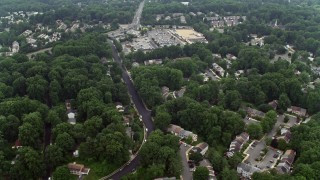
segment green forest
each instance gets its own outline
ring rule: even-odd
[[[204,36],[209,43],[191,43],[167,46],[146,51],[140,49],[125,54],[127,40],[135,41],[136,35],[124,33],[128,39],[108,39],[106,33],[118,29],[120,24],[130,24],[141,0],[122,1],[114,0],[30,0],[1,0],[0,5],[0,16],[19,11],[36,11],[41,13],[15,24],[1,18],[0,29],[0,51],[4,53],[10,50],[14,41],[20,42],[20,51],[10,56],[0,56],[0,179],[37,179],[51,177],[58,180],[78,179],[68,170],[67,163],[76,162],[91,168],[90,174],[83,179],[98,179],[126,166],[135,153],[139,152],[139,166],[123,176],[124,180],[151,179],[166,177],[180,178],[185,169],[182,148],[193,147],[202,142],[209,144],[208,152],[203,155],[198,152],[190,153],[190,160],[198,166],[192,173],[195,180],[207,180],[210,171],[199,163],[204,159],[210,163],[217,179],[228,180],[239,179],[238,165],[245,159],[244,151],[253,147],[254,142],[266,142],[260,153],[266,155],[269,149],[284,152],[293,149],[296,153],[288,173],[280,174],[276,169],[277,163],[263,172],[254,172],[251,177],[255,180],[299,180],[320,179],[320,45],[320,2],[316,0],[205,0],[192,1],[187,5],[182,4],[183,0],[156,0],[146,1],[141,20],[142,28],[137,30],[140,37],[161,25],[166,25],[170,28],[181,26],[189,26]],[[147,130],[133,103],[124,80],[122,70],[126,70],[136,90],[149,110],[156,129],[144,140]],[[35,29],[40,23],[45,29],[35,33],[35,38],[45,33],[51,36],[50,28],[62,34],[59,40],[46,43],[42,40],[33,49],[27,42],[27,37],[22,35],[27,29]],[[215,28],[207,17],[217,17],[221,18],[240,15],[239,25]],[[250,140],[231,157],[226,156],[230,145],[243,132],[250,134]],[[179,137],[168,132],[171,123],[198,135],[196,142],[190,137]],[[71,27],[79,22],[79,27],[93,26],[87,30],[70,31],[58,29],[57,19]],[[263,116],[252,117],[256,123],[248,124],[248,108],[259,110]],[[178,18],[156,20],[157,15],[173,17],[173,13],[182,13],[187,23],[181,23]],[[290,141],[276,140],[284,127],[290,130]],[[114,61],[112,42],[122,58],[123,67]],[[304,115],[298,115],[292,111],[292,106],[307,110]],[[76,123],[70,124],[69,109],[76,114]],[[161,60],[161,65],[147,65],[147,60]],[[48,50],[31,55],[27,53],[46,48]],[[218,65],[223,71],[214,70],[213,64]],[[295,120],[292,126],[287,127],[293,116]],[[257,39],[263,39],[263,43],[251,43]],[[277,107],[271,106],[276,99]],[[123,110],[119,111],[120,103]]]

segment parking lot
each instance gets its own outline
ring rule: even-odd
[[[259,161],[255,161],[257,160],[261,157],[260,155],[263,150],[266,146],[265,142],[263,141],[253,141],[248,147],[246,151],[244,152],[247,154],[249,154],[249,156],[245,161],[252,165],[254,165],[254,166],[259,164]],[[254,145],[255,144],[257,145]]]
[[[155,29],[157,30],[153,30],[149,32],[148,33],[148,37],[158,44],[161,47],[174,45],[183,44],[179,39],[171,35],[168,31],[169,30],[163,29]]]
[[[264,140],[260,141],[253,141],[248,147],[245,152],[245,153],[249,155],[245,161],[245,163],[247,163],[251,165],[259,168],[262,170],[264,170],[272,168],[276,165],[278,159],[279,159],[283,152],[278,150],[271,147],[267,147]],[[265,153],[264,151],[266,147],[267,152]]]
[[[280,153],[276,152],[279,151],[270,147],[266,147],[268,148],[268,151],[265,156],[260,162],[257,167],[259,167],[261,169],[267,169],[272,168],[276,165],[277,161],[280,156],[280,154],[282,154],[282,152]]]

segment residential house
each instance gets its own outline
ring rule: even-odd
[[[232,141],[230,145],[229,150],[227,153],[228,158],[229,157],[232,157],[236,152],[240,152],[240,151],[245,143],[249,141],[249,134],[245,132],[241,133],[240,135],[236,136],[236,138]]]
[[[73,153],[74,158],[75,157],[79,157],[79,150],[75,150]]]
[[[119,112],[124,112],[124,108],[122,104],[123,103],[117,102],[116,103],[116,108],[118,111]]]
[[[132,65],[133,69],[135,67],[139,67],[140,66],[139,63],[135,62],[133,62]]]
[[[67,114],[68,118],[68,122],[73,125],[77,123],[76,122],[75,113],[71,112],[70,112]]]
[[[202,155],[206,155],[204,154],[208,151],[209,145],[207,143],[203,142],[201,143],[200,143],[197,145],[192,149],[194,152],[198,152]]]
[[[171,18],[170,16],[166,16],[165,19],[166,20],[168,21],[172,19]]]
[[[84,168],[86,167],[82,164],[76,164],[75,162],[73,163],[69,163],[67,166],[71,174],[77,175],[81,176],[79,175],[88,175],[90,171],[90,168]]]
[[[237,57],[229,53],[227,55],[226,53],[226,58],[230,60],[237,60]]]
[[[252,118],[259,117],[260,118],[264,118],[265,115],[266,114],[258,110],[248,107],[246,111],[247,111],[248,116]]]
[[[165,101],[170,94],[170,89],[168,87],[164,86],[161,88],[163,99],[164,97]]]
[[[154,60],[150,60],[144,61],[145,66],[146,65],[152,65],[156,64],[157,65],[162,64],[162,60],[160,59],[152,59]]]
[[[285,173],[289,173],[291,169],[291,165],[293,164],[296,154],[297,153],[293,150],[287,150],[283,156],[281,158],[280,162],[277,166],[276,169],[279,173],[283,174]]]
[[[169,132],[175,135],[175,136],[179,136],[181,130],[182,132],[183,128],[180,127],[180,126],[172,124],[170,124],[167,130]]]
[[[197,135],[193,133],[190,131],[185,130],[181,127],[177,125],[172,124],[171,123],[167,129],[167,132],[169,132],[175,135],[175,136],[179,136],[181,138],[185,138],[192,137],[193,142],[194,141],[197,141]]]
[[[177,18],[178,17],[183,16],[183,13],[173,13],[172,16],[173,18]]]
[[[218,21],[219,19],[219,17],[204,17],[204,19],[206,19],[208,21]]]
[[[186,138],[191,137],[193,141],[197,141],[197,135],[190,131],[186,130],[181,130],[183,131],[180,131],[179,137],[184,138]]]
[[[189,14],[194,17],[195,16],[197,15],[193,12],[190,12]]]
[[[202,12],[197,12],[198,17],[199,16],[203,14]]]
[[[12,147],[12,149],[18,149],[24,146],[21,145],[21,143],[19,139],[18,139],[17,139]]]
[[[248,178],[251,178],[252,174],[256,172],[261,172],[261,170],[259,168],[252,166],[248,164],[242,163],[240,163],[237,167],[237,171],[242,177],[250,179]]]
[[[188,23],[186,21],[186,20],[185,16],[180,16],[180,22],[184,24]]]
[[[156,20],[157,22],[162,19],[163,15],[164,14],[157,14],[156,16]]]
[[[76,124],[76,110],[74,110],[71,106],[71,100],[69,99],[65,101],[66,109],[67,110],[66,113],[68,117],[68,123],[72,124],[72,125]]]
[[[32,31],[31,30],[27,30],[25,31],[20,35],[22,35],[26,37],[32,34]]]
[[[222,58],[221,54],[212,54],[213,58],[216,59],[214,58],[221,59]]]
[[[282,128],[281,131],[281,136],[280,136],[277,138],[278,140],[281,139],[285,140],[288,144],[289,143],[291,139],[291,133],[290,129],[286,128]]]
[[[278,105],[278,100],[274,100],[268,103],[268,105],[270,105],[275,111],[277,109]]]
[[[16,41],[14,41],[12,45],[12,53],[18,53],[20,48],[19,43]]]
[[[173,94],[174,98],[178,98],[183,97],[186,90],[186,87],[182,87],[179,91],[174,91]]]
[[[235,73],[235,77],[238,78],[239,78],[241,74],[244,74],[244,70],[237,70]]]
[[[216,73],[221,77],[223,77],[225,73],[225,70],[220,66],[216,63],[213,63],[212,65],[213,69],[215,72]]]
[[[216,20],[211,22],[213,28],[217,28],[224,27],[225,23],[223,20]]]
[[[291,112],[301,117],[306,117],[306,114],[307,110],[303,108],[294,106],[292,106],[286,110],[289,112]]]

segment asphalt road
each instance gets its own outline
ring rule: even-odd
[[[187,160],[186,154],[187,150],[191,147],[189,145],[185,146],[183,145],[185,144],[181,144],[180,147],[180,155],[182,159],[183,168],[182,173],[183,180],[192,180],[193,172],[190,172],[190,170]]]
[[[145,2],[145,0],[141,2],[135,14],[131,25],[136,29],[139,28],[140,24],[140,21],[141,17]]]
[[[134,103],[137,110],[142,117],[142,119],[146,128],[148,128],[147,137],[153,130],[154,132],[154,126],[153,121],[151,115],[151,111],[150,111],[145,107],[143,102],[141,98],[135,88],[125,68],[123,67],[121,59],[114,45],[111,42],[112,46],[112,54],[114,59],[119,65],[122,69],[123,73],[122,74],[123,81],[124,81],[127,87],[128,92],[132,99],[133,103]],[[118,180],[123,176],[128,174],[135,170],[139,165],[140,155],[138,154],[130,163],[123,168],[121,169],[110,177],[107,179],[111,179]]]

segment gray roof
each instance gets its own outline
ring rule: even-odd
[[[248,164],[242,163],[241,163],[237,166],[240,168],[242,168],[242,170],[250,173],[259,172],[261,171],[259,168],[252,166]]]

